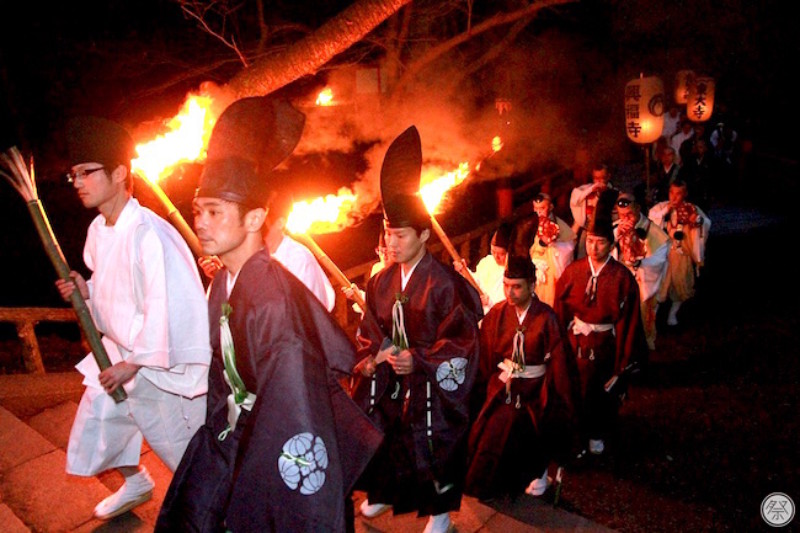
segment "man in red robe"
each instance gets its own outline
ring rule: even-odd
[[[587,257],[570,264],[558,280],[554,308],[560,322],[566,329],[566,339],[577,366],[580,380],[581,413],[580,420],[582,441],[588,440],[588,450],[594,454],[603,454],[605,442],[614,427],[620,400],[625,391],[625,382],[634,362],[639,360],[647,350],[641,323],[639,291],[636,280],[627,268],[616,261],[610,254],[614,241],[610,212],[596,211],[586,230]]]
[[[466,492],[482,499],[489,499],[501,492],[523,490],[533,496],[541,496],[548,487],[548,465],[554,451],[567,449],[570,442],[564,442],[563,428],[569,427],[574,412],[569,367],[560,326],[551,307],[535,297],[535,268],[527,256],[511,256],[508,261],[503,280],[506,300],[494,306],[481,323],[481,383],[488,383],[486,400],[471,430],[469,446],[471,460],[466,479]]]

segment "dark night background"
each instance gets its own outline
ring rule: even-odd
[[[540,136],[509,157],[530,157],[533,161],[525,173],[557,164],[570,167],[575,145],[588,145],[594,157],[620,165],[641,158],[641,153],[625,139],[621,122],[622,86],[641,72],[662,76],[669,96],[675,71],[686,67],[714,76],[718,85],[713,123],[722,120],[733,122],[740,136],[752,141],[756,150],[781,158],[794,157],[794,135],[787,134],[797,114],[790,80],[798,46],[784,3],[731,1],[718,2],[658,2],[602,1],[578,2],[544,12],[517,37],[514,47],[469,76],[470,105],[491,108],[495,96],[510,92],[524,113],[518,122],[523,129],[535,124]],[[234,54],[184,16],[176,1],[148,0],[139,2],[107,1],[47,4],[19,2],[4,6],[5,31],[0,32],[0,146],[17,145],[26,156],[35,156],[40,195],[70,264],[81,268],[80,252],[86,226],[94,215],[82,209],[61,176],[65,169],[62,132],[67,117],[82,114],[105,115],[133,129],[143,124],[156,124],[176,113],[186,94],[208,80],[224,85],[241,67]],[[24,206],[4,181],[0,185],[0,244],[3,279],[14,281],[0,293],[0,305],[58,305],[50,285],[52,270],[37,242]],[[301,161],[310,175],[327,175],[314,186],[316,194],[333,192],[365,169],[358,148],[348,152],[306,156]],[[313,2],[314,10],[293,2],[267,2],[268,19],[294,23],[305,28],[282,37],[289,43],[341,11],[347,2]],[[284,92],[301,98],[318,89],[326,71],[291,84]],[[239,37],[253,39],[255,9],[246,1],[237,16]],[[175,181],[164,186],[183,213],[187,212],[192,187]],[[475,3],[475,18],[518,6],[520,2]],[[348,264],[370,259],[369,251],[333,258]],[[491,33],[466,46],[485,48],[500,36]],[[354,48],[367,59],[380,54],[361,43]],[[424,114],[419,99],[406,107]],[[146,203],[148,191],[139,186],[137,193]],[[549,149],[545,144],[556,137],[560,143]],[[478,194],[492,193],[485,185],[476,189]],[[417,2],[422,9],[438,2]],[[433,69],[430,85],[441,71]],[[463,61],[457,54],[448,61]],[[367,139],[361,149],[376,141]],[[340,247],[328,238],[332,248]]]

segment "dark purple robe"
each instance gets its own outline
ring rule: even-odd
[[[481,373],[488,382],[486,400],[472,428],[469,441],[470,464],[466,480],[466,493],[485,499],[503,491],[515,492],[542,475],[552,457],[567,458],[560,453],[568,449],[570,429],[574,420],[573,385],[574,374],[570,370],[560,326],[552,309],[534,297],[521,325],[518,320],[514,306],[507,301],[494,305],[481,324]],[[526,365],[547,365],[546,372],[541,378],[510,378],[510,387],[499,378],[503,372],[497,365],[507,359],[512,359],[514,337],[519,328],[524,335],[523,347]]]
[[[192,439],[170,485],[156,524],[156,531],[309,531],[345,531],[345,499],[381,441],[381,434],[340,386],[338,379],[350,372],[355,362],[355,347],[311,292],[263,250],[246,261],[229,297],[226,296],[227,269],[216,275],[209,296],[209,314],[213,355],[210,369],[207,420]],[[258,396],[251,411],[243,410],[233,431],[222,438],[228,426],[226,396],[231,392],[223,377],[219,324],[224,302],[231,305],[230,325],[236,354],[236,365],[248,391]]]
[[[469,402],[479,363],[478,321],[483,314],[478,294],[453,269],[441,264],[427,252],[417,266],[402,293],[405,323],[410,351],[414,359],[414,372],[406,376],[397,376],[388,363],[379,364],[374,378],[359,378],[354,389],[354,398],[387,436],[358,486],[367,491],[369,503],[390,503],[396,514],[417,510],[421,516],[459,509],[466,463],[466,446],[469,428]],[[401,290],[400,264],[393,264],[372,277],[367,285],[366,302],[369,312],[360,327],[360,357],[375,355],[387,337],[392,336],[392,308]],[[428,387],[430,387],[430,410],[428,406]],[[431,416],[429,428],[427,420],[428,409]]]
[[[639,290],[635,278],[627,268],[611,258],[597,278],[595,299],[590,299],[587,293],[587,284],[592,276],[588,257],[569,264],[557,282],[554,309],[560,322],[566,329],[566,339],[572,356],[575,360],[579,374],[583,432],[585,438],[607,438],[618,409],[618,393],[625,389],[615,389],[613,394],[607,393],[604,388],[609,379],[613,376],[622,374],[629,364],[639,360],[648,352],[641,323]],[[576,336],[571,325],[575,316],[589,324],[612,324],[612,330]]]

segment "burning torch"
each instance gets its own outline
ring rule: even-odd
[[[65,281],[72,281],[70,274],[71,270],[66,261],[39,198],[32,163],[30,173],[26,167],[23,159],[16,146],[0,155],[0,161],[5,168],[0,168],[0,174],[13,186],[26,202],[28,209],[45,250],[59,277]],[[94,357],[101,371],[112,366],[98,331],[93,321],[87,305],[79,290],[74,290],[70,297],[70,301],[75,311],[81,329],[90,346]],[[118,387],[110,394],[117,404],[126,399],[127,395],[122,387]]]
[[[462,263],[463,260],[433,214],[447,191],[459,184],[469,175],[469,164],[465,162],[460,164],[457,170],[447,173],[443,176],[433,179],[421,178],[424,183],[420,187],[420,194],[429,213],[433,230],[437,235],[445,248],[455,262]],[[466,266],[461,272],[465,278],[478,292],[481,297],[486,296]]]
[[[343,288],[350,288],[352,283],[309,234],[312,227],[321,228],[320,233],[340,229],[343,216],[351,210],[356,201],[356,195],[347,188],[342,188],[337,195],[329,195],[324,198],[320,197],[312,201],[303,201],[294,203],[292,210],[288,217],[286,227],[295,239],[304,244],[314,255],[320,263]],[[366,310],[366,304],[359,291],[355,290],[353,298],[362,310]]]
[[[143,177],[143,181],[151,190],[167,212],[167,216],[187,243],[193,253],[200,258],[204,255],[198,239],[192,229],[158,183],[159,179],[168,174],[179,163],[200,161],[205,158],[208,143],[217,115],[213,110],[213,101],[209,95],[190,95],[179,114],[171,119],[167,124],[169,131],[148,142],[137,145],[136,149],[138,157],[130,162],[132,171]]]

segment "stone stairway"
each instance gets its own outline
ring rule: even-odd
[[[118,489],[123,479],[116,471],[106,472],[90,479],[65,474],[66,450],[69,433],[82,391],[81,377],[77,372],[67,373],[0,375],[0,532],[5,533],[31,532],[54,533],[123,533],[143,533],[152,531],[172,474],[145,444],[140,462],[148,469],[156,484],[153,499],[131,511],[106,522],[93,519],[92,512],[98,502]],[[470,497],[464,497],[460,512],[451,514],[458,533],[489,532],[507,533],[563,531],[578,532],[607,532],[611,530],[537,499],[525,497],[488,506]],[[427,518],[418,518],[415,513],[393,516],[390,512],[373,519],[360,517],[358,507],[366,495],[357,491],[353,498],[356,511],[355,533],[418,533],[424,529]]]
[[[82,388],[78,373],[58,374],[0,376],[0,525],[3,532],[87,532],[91,531],[126,532],[152,531],[161,503],[172,475],[155,454],[145,447],[141,463],[147,467],[156,483],[153,500],[107,523],[92,518],[94,505],[120,487],[123,478],[116,472],[107,472],[93,478],[84,478],[66,474],[64,469],[68,436]]]

